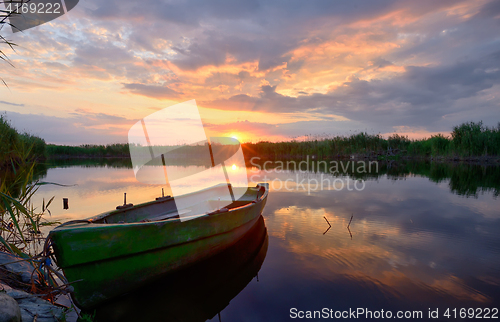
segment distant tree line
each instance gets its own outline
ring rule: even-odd
[[[45,150],[46,144],[44,140],[38,137],[25,132],[26,133],[20,133],[15,129],[11,125],[4,115],[0,115],[0,170],[7,166],[15,168],[25,163],[29,163],[35,160],[42,160],[46,158]]]
[[[252,156],[269,157],[274,159],[287,158],[309,155],[314,155],[320,158],[327,158],[344,157],[352,155],[371,157],[394,155],[403,155],[413,157],[435,157],[439,156],[450,157],[461,157],[500,156],[500,124],[495,128],[485,127],[482,122],[468,122],[454,127],[450,137],[446,137],[441,134],[435,135],[425,139],[410,139],[406,136],[394,134],[385,139],[379,134],[370,134],[363,132],[347,136],[338,136],[316,140],[281,142],[268,142],[248,143],[243,145],[244,153],[247,158]]]
[[[97,145],[86,144],[84,145],[76,146],[58,145],[50,144],[46,146],[46,153],[48,157],[90,157],[94,158],[111,157],[128,157],[130,156],[128,144],[119,144]]]
[[[369,158],[376,158],[389,155],[402,155],[410,157],[461,157],[459,158],[490,156],[500,157],[500,124],[496,127],[485,127],[482,122],[467,122],[454,127],[450,137],[440,134],[424,139],[413,140],[404,135],[394,134],[385,139],[379,134],[370,134],[362,132],[348,136],[340,136],[302,141],[245,143],[241,145],[246,159],[256,156],[273,159],[288,158],[294,158],[309,155],[313,155],[319,158],[329,158],[348,157],[352,155],[363,156]],[[0,115],[0,166],[4,165],[13,161],[42,160],[46,158],[75,158],[79,157],[98,158],[117,157],[126,158],[130,157],[129,144],[121,144],[93,145],[89,144],[77,146],[46,144],[44,140],[28,133],[20,133],[13,128],[3,115]],[[196,153],[196,147],[186,147],[182,152]]]

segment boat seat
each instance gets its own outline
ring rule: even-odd
[[[167,219],[172,218],[178,217],[181,215],[187,214],[188,213],[192,211],[188,209],[183,209],[185,210],[178,211],[168,212],[152,218],[147,218],[148,221],[158,221]]]

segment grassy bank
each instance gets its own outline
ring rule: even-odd
[[[38,299],[43,299],[52,302],[61,294],[67,294],[67,284],[63,284],[64,279],[50,263],[48,245],[41,231],[41,227],[57,224],[57,222],[50,222],[46,220],[50,214],[49,207],[54,197],[48,200],[42,199],[41,205],[33,205],[33,198],[38,192],[39,187],[44,183],[37,181],[36,176],[38,161],[45,160],[45,144],[44,140],[28,133],[20,133],[14,129],[4,116],[0,114],[0,253],[9,253],[2,254],[3,264],[0,268],[0,282],[12,288],[16,294],[22,291],[36,295],[23,294],[22,299],[27,302],[19,302],[19,306],[23,308],[33,316],[35,320],[40,312],[46,313],[50,307],[51,316],[65,317],[55,313],[64,311],[59,307],[53,306],[46,302]]]
[[[4,115],[0,115],[0,169],[6,166],[20,165],[38,160],[44,160],[46,156],[46,144],[44,140],[28,133],[21,133],[14,129]]]
[[[500,124],[495,128],[486,127],[481,123],[468,122],[454,127],[450,137],[439,134],[425,139],[411,140],[406,136],[394,134],[386,139],[379,134],[370,134],[363,132],[347,136],[339,136],[317,140],[280,142],[269,142],[247,143],[242,144],[245,157],[249,160],[253,157],[258,157],[276,160],[299,157],[308,155],[320,158],[349,158],[353,155],[357,157],[375,159],[390,156],[402,156],[410,158],[417,158],[440,157],[456,159],[465,159],[473,157],[500,157]],[[73,146],[46,145],[46,155],[50,158],[103,158],[116,157],[129,158],[129,148],[127,144],[92,145]]]
[[[45,160],[45,143],[43,139],[27,133],[20,133],[11,126],[4,116],[0,114],[0,251],[5,251],[22,256],[33,255],[36,251],[37,243],[40,239],[39,228],[43,225],[49,224],[43,218],[51,201],[43,202],[42,208],[35,208],[31,201],[39,186],[35,176],[37,161]]]
[[[301,142],[296,141],[275,143],[269,142],[261,142],[253,144],[248,143],[243,146],[246,158],[257,157],[265,157],[276,160],[308,155],[315,156],[319,158],[338,158],[354,156],[375,159],[388,156],[399,156],[423,158],[428,157],[442,157],[464,159],[472,157],[500,157],[500,124],[495,128],[486,127],[481,123],[468,122],[454,127],[450,138],[440,134],[425,139],[411,140],[406,136],[394,134],[385,139],[379,134],[374,135],[363,132],[349,136],[339,136],[326,139]]]

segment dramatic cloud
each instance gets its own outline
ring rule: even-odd
[[[498,95],[500,88],[500,44],[497,37],[500,24],[500,4],[493,0],[458,1],[454,0],[432,1],[389,0],[377,1],[356,0],[347,2],[282,0],[266,1],[193,0],[189,1],[104,1],[90,0],[81,3],[67,15],[42,26],[9,36],[20,48],[9,56],[16,68],[7,69],[7,80],[14,96],[5,89],[0,90],[0,100],[8,109],[30,114],[63,115],[67,118],[82,117],[71,114],[79,108],[97,115],[125,115],[131,120],[143,118],[152,106],[156,109],[195,98],[202,107],[210,109],[218,117],[225,113],[238,117],[234,121],[224,120],[225,126],[246,120],[250,123],[239,124],[249,137],[289,138],[311,134],[348,134],[348,130],[366,130],[383,133],[402,131],[422,136],[440,131],[447,132],[458,122],[483,120],[488,125],[496,125],[500,118]],[[268,115],[277,126],[261,126],[261,115]],[[50,113],[39,109],[40,101],[50,109]]]
[[[171,98],[178,98],[182,94],[174,90],[169,88],[168,86],[150,85],[135,83],[131,84],[123,84],[124,88],[135,94],[147,96],[160,99]]]
[[[393,78],[387,79],[373,79],[368,81],[355,78],[339,86],[325,94],[300,95],[296,97],[285,96],[276,92],[276,86],[262,86],[259,96],[255,97],[243,94],[233,96],[227,99],[218,100],[205,103],[211,107],[232,110],[255,110],[271,112],[285,112],[318,110],[344,116],[349,119],[362,121],[371,126],[397,124],[404,126],[424,126],[437,121],[448,114],[462,112],[464,108],[456,105],[462,99],[476,97],[482,92],[500,84],[500,50],[480,59],[460,62],[450,65],[440,65],[432,67],[407,66],[405,72]],[[487,104],[491,107],[499,107],[498,101],[493,101]],[[378,64],[391,65],[386,60]],[[485,108],[475,110],[481,112]]]

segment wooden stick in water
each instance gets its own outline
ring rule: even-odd
[[[326,217],[324,215],[324,218],[331,228],[331,225]]]
[[[352,221],[353,217],[353,215],[352,215],[348,225],[347,227],[349,227]]]

